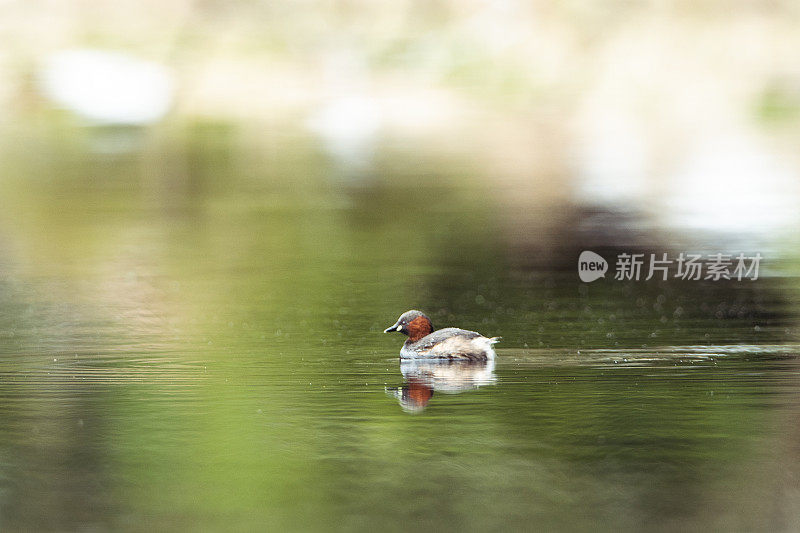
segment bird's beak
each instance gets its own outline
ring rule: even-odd
[[[395,323],[395,324],[384,330],[384,333],[388,333],[392,332],[399,331],[403,328],[402,327],[399,323]]]

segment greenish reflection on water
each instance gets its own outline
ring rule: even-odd
[[[161,143],[135,155],[98,156],[57,141],[2,157],[10,173],[0,187],[0,519],[7,530],[158,529],[249,530],[253,529],[432,530],[585,529],[797,529],[798,369],[794,347],[796,280],[770,277],[753,284],[578,282],[571,266],[577,244],[566,229],[562,246],[544,250],[555,259],[543,266],[509,251],[495,214],[499,210],[472,175],[463,183],[441,170],[435,181],[386,163],[385,174],[357,186],[332,183],[311,147],[282,155],[241,152],[223,126],[197,128],[180,144]],[[400,370],[398,338],[380,333],[401,311],[423,307],[439,326],[456,325],[504,337],[496,367],[463,391],[445,389],[459,375],[443,375],[421,409],[408,409],[391,390],[409,387],[414,375]]]

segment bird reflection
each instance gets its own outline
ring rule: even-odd
[[[476,389],[482,386],[496,383],[497,379],[494,373],[495,363],[492,359],[480,362],[438,359],[409,359],[400,361],[400,370],[406,382],[402,387],[387,388],[386,392],[397,399],[402,408],[408,412],[420,412],[424,410],[435,393],[456,394]]]

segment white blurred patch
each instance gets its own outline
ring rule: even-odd
[[[143,125],[158,121],[167,113],[172,104],[174,89],[173,79],[168,69],[161,65],[118,52],[87,49],[73,49],[55,53],[48,58],[40,72],[40,87],[43,94],[56,105],[98,124]]]
[[[361,168],[369,164],[373,155],[375,138],[380,126],[379,110],[374,100],[364,94],[354,93],[333,98],[326,102],[309,122],[309,128],[318,135],[329,154],[336,160],[346,165]]]
[[[580,202],[628,209],[635,208],[646,193],[646,171],[649,154],[645,136],[638,127],[637,122],[623,113],[597,106],[586,114],[576,155],[577,176],[576,189],[576,199]]]
[[[367,170],[372,162],[375,151],[376,136],[381,126],[380,108],[370,93],[370,81],[369,70],[362,55],[355,50],[343,46],[328,53],[323,59],[323,73],[322,88],[324,96],[320,106],[308,119],[307,126],[312,133],[316,134],[325,150],[335,163],[351,177]]]
[[[660,207],[656,215],[667,227],[725,233],[742,236],[768,234],[795,228],[800,221],[797,208],[798,194],[798,181],[795,173],[754,139],[737,136],[709,140],[688,156],[676,174],[668,179]]]

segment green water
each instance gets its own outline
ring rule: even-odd
[[[245,149],[214,125],[201,128],[174,145],[159,139],[132,154],[101,155],[86,148],[88,140],[34,139],[2,156],[7,173],[0,185],[0,522],[2,530],[446,530],[792,530],[798,528],[798,372],[794,277],[776,274],[748,284],[699,282],[579,282],[573,267],[583,243],[567,226],[558,244],[522,250],[509,241],[498,214],[503,211],[473,174],[457,180],[460,170],[437,161],[422,169],[386,158],[378,175],[347,183],[336,181],[311,146],[287,153]],[[457,326],[503,337],[495,368],[437,367],[404,371],[397,358],[402,338],[380,332],[408,308],[425,309],[438,327]]]

